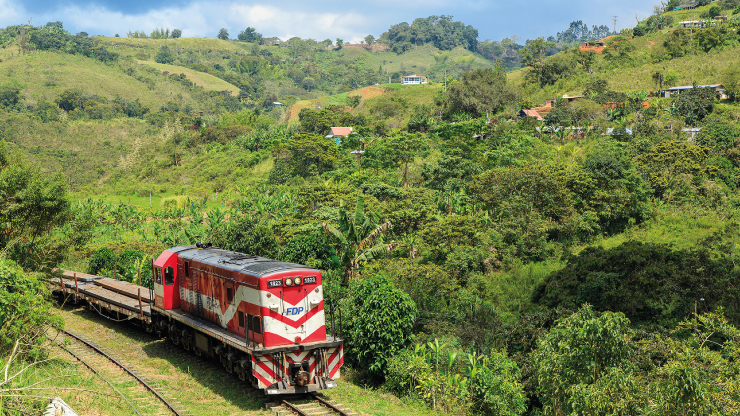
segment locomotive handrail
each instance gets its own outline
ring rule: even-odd
[[[247,319],[247,326],[245,334],[248,347],[250,342],[249,335],[249,325],[251,320],[254,324],[254,319],[258,319],[257,323],[261,323],[260,328],[260,334],[262,334],[262,343],[264,346],[264,320],[262,316],[258,315],[254,315],[251,319]],[[252,348],[255,348],[257,346],[256,337],[256,331],[252,328],[252,338],[251,342],[252,344]],[[253,328],[255,327],[253,324]]]
[[[336,341],[336,332],[337,334],[335,323],[334,314],[335,310],[338,310],[339,314],[339,325],[340,327],[339,334],[343,339],[343,333],[342,312],[341,307],[338,305],[333,305],[330,310],[330,314],[332,325],[332,336],[334,341]]]

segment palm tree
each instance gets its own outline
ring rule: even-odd
[[[344,269],[343,274],[343,284],[356,276],[356,270],[360,267],[360,263],[371,260],[383,253],[387,253],[396,246],[393,242],[387,244],[383,242],[383,233],[392,227],[390,221],[377,225],[380,216],[376,213],[365,214],[364,209],[364,199],[362,194],[358,194],[354,215],[350,215],[342,204],[339,213],[338,228],[323,221],[322,225],[325,231],[335,237],[338,241],[337,251],[340,263]]]

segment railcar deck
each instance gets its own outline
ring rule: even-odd
[[[62,277],[48,280],[48,284],[52,290],[60,292],[68,299],[87,301],[90,308],[102,313],[102,309],[115,313],[117,318],[131,319],[136,318],[141,320],[145,323],[151,323],[150,290],[146,288],[126,282],[88,274],[62,271]],[[139,292],[142,296],[139,301]]]

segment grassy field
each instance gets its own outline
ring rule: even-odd
[[[162,72],[166,71],[170,74],[185,74],[186,77],[196,85],[202,87],[207,91],[230,91],[232,95],[238,95],[239,91],[239,88],[210,74],[196,71],[183,67],[174,65],[164,64],[148,61],[143,61],[139,60],[138,63],[152,67]]]
[[[144,106],[155,107],[165,103],[147,87],[149,86],[134,78],[124,75],[117,66],[107,65],[96,60],[81,56],[47,52],[35,52],[28,55],[15,55],[11,57],[2,57],[0,64],[0,84],[11,83],[19,86],[27,96],[27,105],[32,105],[39,100],[53,101],[65,89],[80,89],[89,94],[93,94],[110,99],[121,96],[131,100],[139,100]]]

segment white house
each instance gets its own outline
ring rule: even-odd
[[[404,76],[403,75],[401,84],[404,85],[411,85],[426,84],[428,83],[428,79],[426,77],[417,75],[410,75],[408,76]]]

